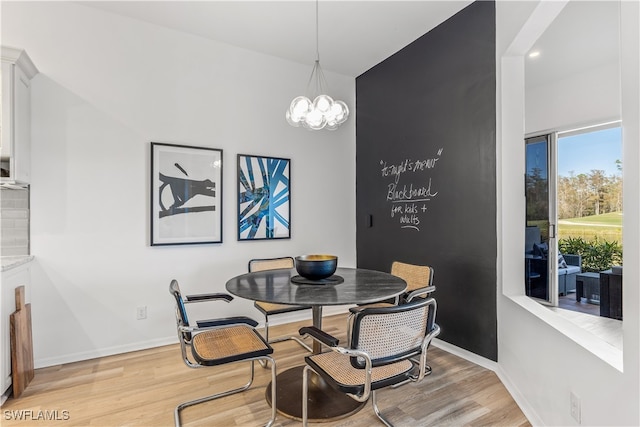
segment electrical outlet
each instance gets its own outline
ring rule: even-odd
[[[147,307],[145,306],[140,306],[136,308],[136,319],[139,320],[143,320],[147,318]]]
[[[571,416],[576,420],[578,424],[581,424],[581,402],[579,397],[572,392],[570,394],[570,408]]]

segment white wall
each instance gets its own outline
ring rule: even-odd
[[[562,319],[523,295],[522,279],[524,267],[520,253],[524,243],[524,199],[522,194],[524,170],[524,145],[522,141],[525,131],[524,53],[528,50],[527,42],[536,40],[535,32],[544,31],[546,20],[562,7],[562,2],[540,2],[536,5],[516,2],[497,2],[498,36],[497,61],[499,73],[498,88],[498,174],[499,178],[498,223],[499,237],[498,286],[499,366],[504,379],[534,425],[579,425],[570,415],[570,392],[575,393],[581,400],[581,425],[640,425],[640,326],[640,295],[638,287],[640,251],[639,216],[640,155],[638,65],[640,12],[638,3],[622,1],[622,95],[621,99],[623,126],[625,201],[624,240],[625,244],[624,311],[623,331],[624,349],[622,354],[590,337],[586,332]],[[583,98],[571,108],[563,106],[554,117],[540,114],[530,121],[527,114],[527,131],[545,129],[555,126],[590,121],[598,114]]]
[[[41,366],[164,343],[174,339],[173,308],[167,289],[170,278],[178,278],[190,292],[223,291],[225,279],[245,271],[248,258],[319,251],[336,253],[344,266],[355,265],[354,157],[355,153],[354,119],[335,133],[312,133],[288,127],[282,114],[290,99],[304,89],[310,68],[71,4],[55,3],[4,2],[2,6],[2,43],[25,48],[41,72],[33,81],[32,250],[37,260],[32,272],[32,296],[36,366]],[[524,206],[522,195],[523,160],[524,110],[523,61],[521,56],[501,57],[532,11],[531,2],[498,2],[498,228],[499,232],[498,285],[499,368],[534,424],[576,425],[569,413],[569,391],[581,396],[583,425],[639,425],[639,297],[638,289],[640,178],[634,167],[625,167],[625,302],[623,373],[558,331],[557,324],[539,317],[518,291],[521,280]],[[224,183],[224,244],[155,248],[148,247],[149,141],[211,146],[225,150]],[[235,238],[235,153],[270,154],[292,158],[293,239],[287,241],[238,243]],[[628,43],[623,64],[624,159],[627,166],[640,164],[638,120],[638,3],[623,1],[623,42]],[[354,105],[354,79],[327,73],[330,85],[339,97]],[[215,314],[240,313],[255,314],[250,302],[238,299]],[[137,305],[149,306],[149,320],[134,321]]]
[[[291,99],[304,92],[312,64],[298,64],[69,3],[55,2],[11,2],[2,4],[2,44],[25,49],[41,71],[32,85],[32,253],[36,258],[32,276],[33,337],[36,367],[126,351],[175,341],[174,304],[167,289],[171,279],[177,278],[186,292],[224,291],[226,279],[245,272],[250,258],[313,253],[338,254],[340,266],[355,266],[355,116],[336,132],[312,132],[288,126],[283,115]],[[223,198],[223,244],[150,248],[149,244],[150,141],[214,147],[224,149]],[[277,241],[238,242],[236,238],[236,157],[237,153],[281,156],[292,159],[292,239]],[[326,72],[331,90],[355,110],[355,79]],[[243,313],[260,319],[251,302],[238,298],[231,304],[218,303],[214,316]],[[136,306],[148,306],[148,320],[135,321]]]
[[[593,125],[620,118],[620,71],[619,64],[613,63],[586,70],[577,75],[562,80],[539,86],[526,88],[525,103],[525,131],[527,135],[548,130],[564,130],[582,126],[586,124]]]

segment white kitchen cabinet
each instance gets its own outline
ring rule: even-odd
[[[15,288],[22,285],[25,285],[25,295],[26,303],[31,303],[31,261],[32,257],[3,257],[3,268],[7,268],[4,265],[7,258],[15,259],[20,261],[15,267],[9,266],[9,269],[2,271],[0,285],[1,289],[0,296],[0,317],[1,357],[0,376],[1,385],[0,394],[4,394],[12,386],[11,367],[10,326],[10,316],[15,310]]]
[[[2,167],[2,182],[19,183],[30,183],[30,161],[31,153],[30,130],[30,93],[31,79],[39,72],[24,50],[1,46],[2,109],[0,162]]]

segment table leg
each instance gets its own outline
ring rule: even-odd
[[[318,305],[314,305],[312,308],[312,316],[313,326],[319,329],[322,329],[322,306]],[[318,355],[321,351],[321,343],[314,340],[313,343],[313,353]]]

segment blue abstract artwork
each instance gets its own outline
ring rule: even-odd
[[[290,238],[290,159],[244,155],[238,154],[238,240],[282,239]]]

